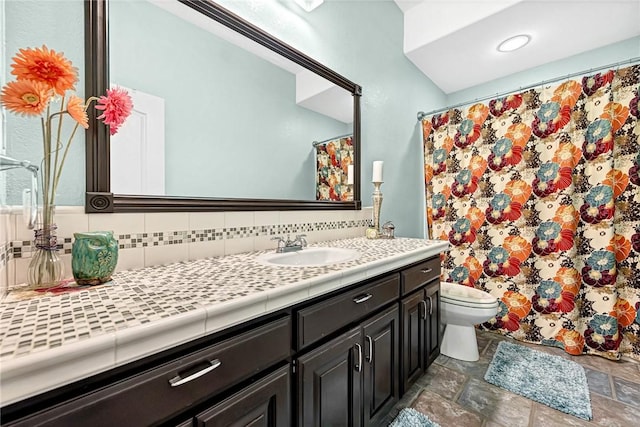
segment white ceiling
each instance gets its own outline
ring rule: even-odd
[[[404,53],[419,69],[447,94],[451,93],[534,67],[640,35],[640,0],[394,0],[404,13]],[[532,37],[531,42],[522,49],[508,53],[498,52],[496,48],[501,41],[512,36],[525,33]],[[640,56],[640,42],[636,56]]]

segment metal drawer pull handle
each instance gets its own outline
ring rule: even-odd
[[[427,305],[425,300],[420,301],[420,302],[423,308],[423,319],[426,319],[427,317]]]
[[[357,346],[358,352],[358,362],[355,368],[357,372],[361,372],[362,368],[362,348],[359,343],[355,343],[356,348]]]
[[[370,363],[373,363],[373,354],[372,337],[367,335],[366,338],[368,342],[369,352],[367,358],[366,356],[366,361]]]
[[[422,269],[421,272],[425,274],[432,272],[434,270],[431,268],[425,268],[427,269]]]
[[[364,302],[370,299],[374,295],[370,294],[363,294],[365,295],[360,295],[355,297],[353,300],[356,304],[359,304]]]
[[[211,361],[206,361],[210,364],[203,369],[196,372],[184,378],[182,378],[179,374],[169,380],[171,387],[176,387],[191,381],[202,376],[211,371],[219,367],[222,363],[217,359]]]
[[[431,316],[433,312],[433,301],[431,296],[428,296],[429,302],[429,315]]]

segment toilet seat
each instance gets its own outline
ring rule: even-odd
[[[498,299],[493,299],[492,301],[484,302],[471,302],[461,301],[444,297],[441,297],[441,301],[449,304],[463,307],[484,309],[482,308],[490,308],[497,307],[499,304]]]

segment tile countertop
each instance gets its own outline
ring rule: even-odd
[[[90,376],[308,299],[435,255],[448,249],[448,242],[401,238],[390,240],[368,240],[363,237],[317,243],[310,245],[352,248],[361,251],[360,259],[334,265],[311,267],[278,267],[261,264],[256,257],[269,251],[251,252],[115,273],[112,281],[100,287],[55,295],[43,295],[18,301],[9,294],[0,305],[0,405],[4,406],[55,388]]]

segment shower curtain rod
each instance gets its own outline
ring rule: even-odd
[[[321,145],[334,140],[336,139],[340,139],[346,137],[352,136],[354,134],[350,133],[348,134],[346,134],[337,136],[321,141],[314,141],[312,142],[312,146],[315,147],[319,145]]]
[[[456,104],[443,108],[441,108],[425,113],[421,111],[417,113],[417,118],[420,122],[423,118],[434,114],[470,104],[476,102],[493,98],[497,98],[536,87],[546,84],[586,74],[608,68],[618,67],[625,64],[632,64],[640,61],[640,57],[635,57],[630,59],[606,65],[601,66],[578,72],[573,73],[548,80],[544,80],[537,83],[522,87],[512,90],[477,98],[473,100]]]

